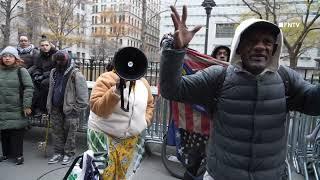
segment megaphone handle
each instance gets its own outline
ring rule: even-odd
[[[126,112],[130,111],[129,110],[129,109],[128,105],[126,109],[124,106],[124,93],[123,93],[125,86],[126,88],[125,80],[121,78],[120,79],[120,86],[119,84],[120,89],[121,101],[121,109],[125,111]]]

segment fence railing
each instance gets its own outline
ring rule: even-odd
[[[112,61],[112,58],[100,59],[89,59],[79,58],[75,58],[73,59],[75,64],[80,70],[84,75],[87,81],[95,81],[100,75],[106,71],[106,68],[108,64]],[[293,69],[301,74],[304,78],[305,79],[311,82],[320,82],[320,68],[316,67],[295,67],[297,68],[293,68]],[[156,62],[150,61],[148,63],[148,68],[146,73],[144,77],[145,77],[152,86],[157,86],[159,79],[160,62]]]
[[[148,129],[149,135],[150,133],[150,138],[160,140],[167,124],[168,117],[169,113],[167,101],[159,98],[158,100],[157,93],[154,94],[157,100],[155,105],[154,122],[155,124]],[[101,74],[105,71],[107,65],[110,60],[104,61],[100,61],[81,59],[76,59],[75,63],[81,71],[84,74],[88,81],[95,81],[99,76]],[[320,69],[316,68],[295,68],[295,70],[301,74],[304,78],[314,84],[320,82]],[[146,73],[145,77],[149,82],[153,86],[157,86],[159,79],[159,62],[149,62],[147,74]],[[85,132],[87,128],[87,123],[89,112],[89,107],[88,110],[81,113],[79,131]],[[46,122],[45,122],[40,119],[32,119],[32,125],[37,126],[42,126],[42,127],[46,126]]]
[[[87,81],[96,81],[96,80],[102,73],[106,72],[107,65],[112,61],[112,58],[108,58],[103,60],[95,59],[90,59],[77,58],[73,59],[77,69],[78,67],[85,77]],[[145,77],[151,86],[155,86],[158,84],[159,78],[159,74],[160,64],[159,62],[155,62],[149,61],[147,71],[144,77]]]

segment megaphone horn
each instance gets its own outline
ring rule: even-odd
[[[147,59],[144,53],[140,50],[134,47],[126,47],[122,48],[115,54],[114,59],[114,68],[119,77],[130,81],[136,80],[140,78],[145,74],[147,69],[148,63]]]

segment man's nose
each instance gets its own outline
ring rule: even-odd
[[[257,41],[255,45],[254,46],[254,50],[265,50],[265,46],[263,42],[261,41]]]

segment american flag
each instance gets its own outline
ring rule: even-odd
[[[200,133],[205,135],[209,135],[210,122],[211,120],[208,114],[205,110],[205,108],[199,105],[184,103],[180,103],[175,101],[171,101],[171,106],[172,118],[176,127],[178,128],[182,128],[190,132]],[[183,66],[183,70],[182,74],[184,75],[188,74],[192,74],[200,70],[208,67],[212,65],[228,66],[228,62],[221,61],[213,58],[210,56],[202,54],[196,51],[191,49],[187,49]]]

